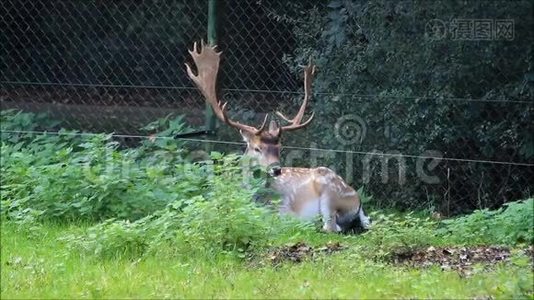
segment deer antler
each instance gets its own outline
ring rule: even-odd
[[[190,66],[186,63],[187,74],[196,85],[212,108],[218,118],[222,122],[240,130],[255,134],[261,133],[265,128],[268,116],[267,114],[260,128],[257,128],[243,124],[229,119],[226,113],[227,102],[223,103],[217,99],[216,86],[217,74],[219,69],[220,57],[222,52],[218,52],[214,49],[218,46],[213,46],[205,45],[203,40],[201,40],[200,50],[198,49],[198,45],[196,41],[193,46],[193,50],[188,50],[193,59],[197,69],[197,75],[194,75]]]
[[[290,119],[285,116],[280,112],[276,112],[277,115],[284,120],[291,124],[286,126],[280,127],[281,131],[290,131],[299,129],[304,127],[308,125],[312,120],[314,116],[314,111],[307,121],[301,123],[308,102],[311,97],[312,93],[312,89],[311,87],[314,74],[315,74],[316,68],[310,59],[309,63],[304,69],[304,88],[305,94],[304,99],[298,112],[294,118]]]

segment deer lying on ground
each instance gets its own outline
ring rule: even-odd
[[[200,49],[195,41],[192,51],[188,51],[192,57],[197,69],[197,76],[193,72],[191,67],[186,63],[187,73],[212,108],[219,121],[239,130],[247,145],[244,155],[248,156],[256,160],[259,165],[268,169],[269,173],[273,178],[272,188],[280,194],[282,200],[280,209],[280,213],[289,213],[303,219],[310,219],[320,215],[324,224],[323,229],[328,232],[334,232],[350,230],[357,218],[362,228],[368,229],[370,225],[370,220],[365,214],[358,193],[333,171],[327,167],[307,168],[280,167],[280,159],[281,137],[282,133],[296,130],[306,127],[313,119],[313,113],[306,121],[302,122],[306,107],[312,93],[311,88],[312,79],[315,72],[315,66],[310,63],[304,70],[304,99],[298,112],[294,118],[290,119],[277,111],[277,115],[289,124],[285,126],[280,126],[273,120],[266,129],[268,114],[264,119],[263,124],[258,128],[240,123],[229,118],[226,111],[227,102],[223,103],[217,98],[216,84],[221,52],[216,51],[216,46],[209,46],[201,42]]]

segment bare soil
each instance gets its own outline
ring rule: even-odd
[[[455,270],[464,275],[470,275],[474,265],[479,264],[484,264],[487,268],[501,262],[509,263],[511,256],[510,248],[497,246],[458,247],[434,247],[432,246],[425,249],[394,254],[391,260],[395,264],[413,267],[419,267],[440,266],[442,270]],[[531,246],[521,251],[531,257],[531,264],[534,264],[534,247]]]
[[[268,257],[271,262],[276,265],[281,263],[285,261],[289,261],[299,263],[303,261],[308,258],[312,258],[319,254],[331,254],[343,250],[345,247],[338,242],[332,243],[328,243],[324,246],[317,248],[308,245],[302,242],[298,242],[298,243],[291,245],[286,246],[273,249],[268,253]]]

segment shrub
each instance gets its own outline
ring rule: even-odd
[[[11,109],[6,110],[0,110],[0,128],[2,132],[9,131],[30,131],[45,130],[54,128],[58,126],[60,122],[56,120],[51,120],[46,113],[41,113],[37,114],[33,113],[18,111]],[[6,134],[2,134],[2,139],[15,137],[18,135],[15,133],[9,133],[9,136],[6,132]]]
[[[429,218],[423,218],[417,217],[410,213],[403,216],[396,214],[370,213],[373,222],[372,229],[363,234],[367,247],[367,251],[377,258],[383,258],[388,257],[393,254],[407,252],[416,249],[434,244],[439,243],[440,239],[435,234],[437,223]]]
[[[135,220],[161,209],[180,198],[201,195],[204,191],[207,166],[203,164],[193,164],[185,161],[178,150],[166,145],[152,145],[148,144],[132,149],[120,149],[118,143],[112,139],[111,135],[82,135],[78,133],[61,130],[57,135],[39,134],[19,134],[3,136],[1,147],[0,170],[2,174],[2,183],[0,193],[3,217],[20,222],[50,219],[62,221],[95,221],[114,218]],[[2,112],[2,128],[14,128],[20,124],[26,124],[30,114],[16,114],[15,116]],[[164,133],[174,134],[177,130],[185,127],[179,125],[180,119],[166,122],[174,124],[172,128]],[[35,119],[31,123],[40,121]]]
[[[279,216],[267,207],[256,204],[252,199],[253,195],[264,184],[261,180],[251,181],[249,188],[244,188],[238,156],[233,155],[223,156],[214,153],[219,162],[215,167],[215,176],[210,176],[207,185],[207,193],[188,198],[179,199],[171,203],[164,209],[134,222],[111,219],[89,228],[83,233],[68,236],[63,239],[76,249],[104,257],[128,256],[133,257],[171,249],[183,255],[195,253],[212,257],[221,253],[244,257],[249,252],[263,248],[280,236],[294,229],[311,228],[309,223],[303,223],[298,226],[296,220]]]
[[[439,233],[452,242],[466,244],[508,244],[512,245],[521,243],[534,244],[534,199],[506,203],[502,208],[495,210],[491,210],[485,209],[476,211],[471,214],[457,218],[443,221],[444,226],[440,228]]]
[[[296,47],[284,58],[288,66],[299,76],[302,71],[301,66],[312,56],[320,71],[314,82],[315,99],[311,102],[319,122],[313,122],[300,142],[303,146],[311,141],[318,143],[314,147],[366,152],[380,151],[425,156],[435,150],[447,157],[465,158],[532,163],[534,156],[533,121],[534,107],[531,103],[534,93],[534,86],[526,78],[532,78],[532,18],[527,15],[531,8],[530,1],[507,2],[463,1],[451,6],[447,1],[398,1],[385,0],[371,1],[331,0],[327,1],[289,1],[277,3],[271,17],[292,29]],[[440,178],[438,183],[425,184],[415,171],[417,159],[398,159],[406,172],[404,185],[398,180],[382,183],[378,177],[382,164],[378,155],[369,162],[371,181],[357,176],[348,179],[365,185],[379,202],[380,206],[413,209],[432,206],[448,215],[469,212],[475,209],[499,207],[503,198],[513,200],[530,197],[534,182],[534,174],[529,168],[494,164],[460,164],[444,161],[431,172]],[[436,18],[448,24],[454,19],[471,18],[507,19],[511,16],[526,21],[515,27],[515,34],[522,37],[511,41],[495,40],[491,43],[453,43],[449,35],[441,39],[432,39],[424,29]],[[339,122],[343,116],[356,116],[361,118],[363,132],[360,141],[341,143],[338,135],[324,133],[335,132],[338,124],[346,125],[350,133],[340,134],[348,139],[356,137],[358,128]],[[342,169],[345,159],[335,154],[324,158],[321,164]],[[364,155],[357,155],[351,167],[364,170]],[[473,98],[484,101],[450,101],[450,98]],[[398,171],[390,168],[390,178]],[[518,104],[513,101],[530,102],[530,104]],[[301,163],[305,164],[310,160],[306,156]]]
[[[2,144],[2,202],[3,212],[11,216],[29,208],[43,212],[40,217],[67,221],[83,219],[95,220],[113,217],[128,219],[135,219],[161,208],[178,197],[183,181],[174,185],[181,176],[175,176],[179,168],[162,164],[145,164],[141,161],[136,161],[136,151],[119,151],[115,142],[111,141],[109,136],[97,135],[86,139],[80,144],[75,144],[64,147],[47,138],[32,142],[25,148],[17,149],[16,146]]]

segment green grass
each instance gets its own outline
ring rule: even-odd
[[[531,259],[516,250],[510,262],[485,268],[476,265],[470,277],[462,277],[455,271],[442,271],[439,266],[428,268],[409,268],[388,263],[392,255],[437,246],[513,245],[521,249],[533,243],[534,199],[509,203],[494,211],[480,210],[465,216],[439,222],[429,218],[429,212],[398,213],[369,208],[374,227],[367,233],[352,236],[318,233],[314,226],[279,216],[251,201],[255,192],[264,192],[265,181],[260,176],[251,181],[252,188],[244,189],[240,157],[213,152],[209,161],[194,164],[184,159],[188,153],[173,141],[147,143],[137,148],[122,149],[106,135],[88,137],[6,135],[0,148],[2,183],[0,190],[1,251],[0,264],[1,271],[0,298],[488,298],[534,298]],[[301,263],[283,262],[275,266],[270,260],[272,248],[302,242],[314,247],[322,247],[330,241],[340,243],[345,249],[330,255],[320,254]],[[10,117],[2,112],[2,127],[34,124],[30,115],[20,114]],[[182,128],[179,121],[164,120],[159,126],[169,123],[169,128],[161,132],[173,137]],[[362,194],[363,203],[374,203],[369,195]]]
[[[287,262],[275,267],[266,260],[243,261],[231,256],[207,257],[198,253],[173,253],[173,249],[161,249],[161,252],[138,259],[102,259],[95,256],[86,256],[71,250],[59,238],[78,229],[79,226],[44,225],[35,229],[23,230],[10,223],[3,222],[1,236],[1,298],[236,298],[470,298],[491,296],[501,298],[533,298],[532,289],[533,276],[531,266],[525,262],[525,257],[518,257],[507,265],[496,265],[492,271],[476,271],[472,277],[462,278],[454,271],[441,271],[438,267],[417,269],[395,266],[372,258],[373,254],[363,251],[371,240],[363,236],[347,236],[309,233],[299,238],[311,244],[321,245],[330,240],[339,241],[349,249],[300,263]]]

